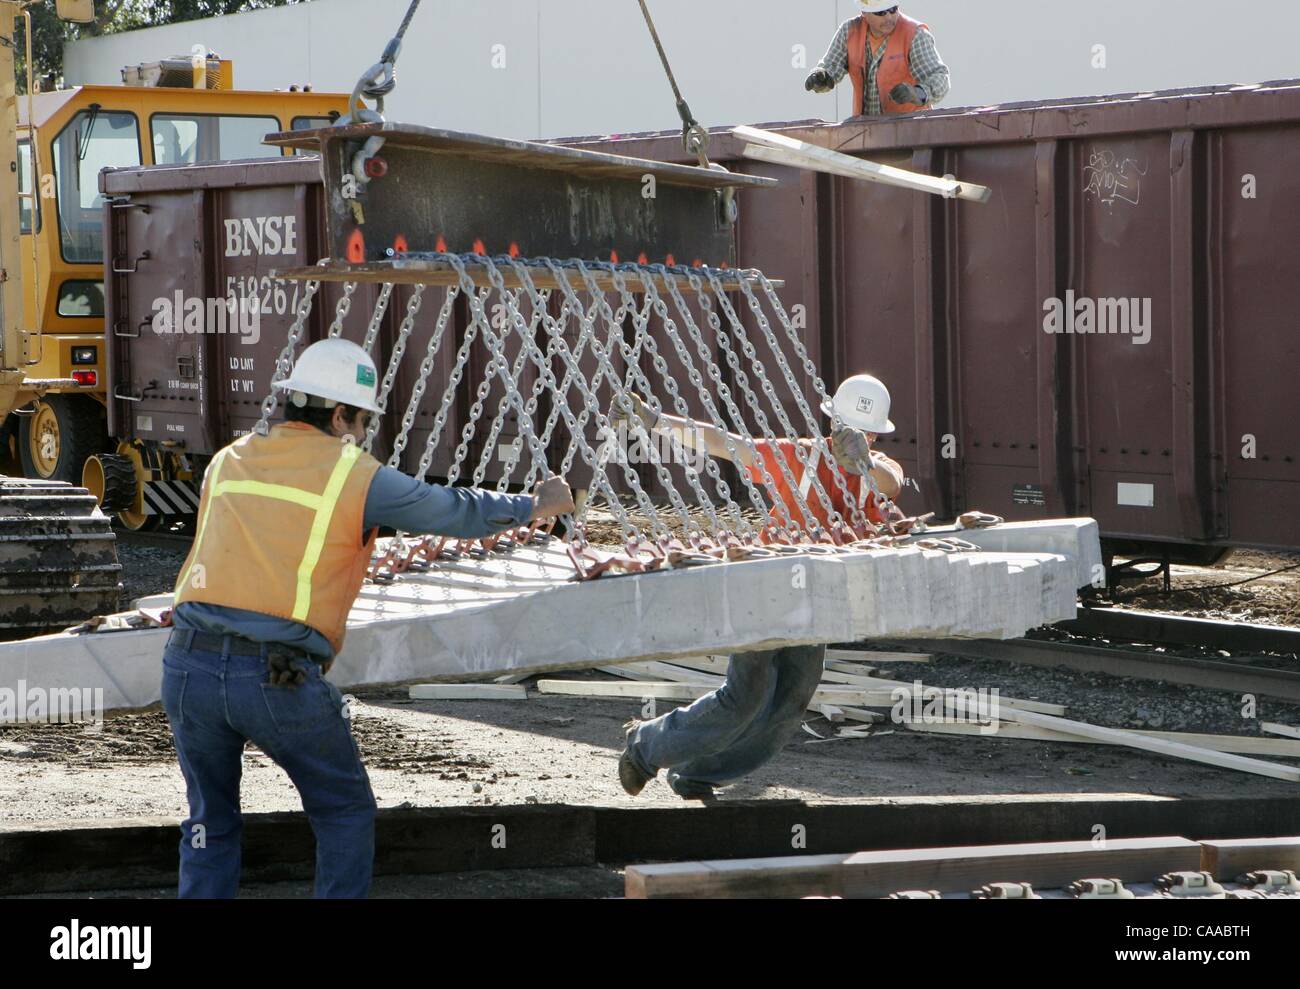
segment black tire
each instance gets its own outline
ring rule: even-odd
[[[48,407],[57,426],[57,459],[44,463],[33,452],[33,424],[39,418],[35,415],[23,415],[19,417],[18,451],[25,476],[32,479],[62,481],[80,487],[86,459],[109,449],[104,407],[87,396],[71,395],[51,395],[36,404],[38,411],[42,404]]]

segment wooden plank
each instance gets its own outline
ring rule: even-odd
[[[1018,710],[1002,705],[1000,715],[1003,719],[1036,726],[1050,728],[1116,745],[1120,745],[1227,769],[1232,769],[1294,782],[1300,782],[1300,769],[1189,745],[1165,739],[1145,736],[1130,731],[1108,728],[1024,710]],[[981,717],[997,717],[988,704],[976,696],[975,704]]]
[[[567,696],[643,699],[650,697],[666,700],[691,701],[715,689],[712,685],[689,683],[539,680],[537,684],[538,692]],[[872,692],[847,688],[821,687],[814,693],[812,705],[830,704],[841,707],[845,705],[871,706],[874,699]]]
[[[1211,872],[1217,879],[1232,881],[1249,872],[1259,870],[1289,870],[1300,874],[1300,837],[1279,837],[1201,841],[1202,856],[1200,870]]]
[[[904,663],[932,663],[932,655],[928,653],[884,652],[832,649],[828,649],[826,653],[827,662],[854,663],[885,663],[889,662]]]
[[[852,707],[842,707],[841,709],[846,719],[848,720],[872,724],[885,722],[888,718],[881,713],[860,708]]]
[[[1249,755],[1264,755],[1284,757],[1300,757],[1300,740],[1271,739],[1254,736],[1240,736],[1127,729],[1135,734],[1164,739],[1224,752]],[[1093,739],[1079,736],[1053,729],[1004,722],[999,724],[995,732],[979,731],[988,724],[972,721],[926,722],[905,721],[906,726],[911,730],[923,733],[955,735],[978,735],[1023,740],[1092,744],[1106,744]]]
[[[824,670],[822,678],[823,682],[832,683],[849,684],[857,686],[865,684],[869,686],[874,683],[867,674],[874,671],[870,667],[860,667],[854,672],[842,672],[838,670],[830,669]]]
[[[494,684],[432,684],[412,685],[409,690],[409,695],[412,700],[527,700],[527,690],[523,685]]]
[[[998,706],[1058,716],[1064,715],[1068,712],[1065,706],[1044,702],[1032,701],[998,695]],[[894,690],[900,688],[906,688],[914,693],[917,689],[915,682],[909,682],[872,677],[868,679],[871,684],[878,685],[880,689]],[[957,695],[970,692],[957,688],[941,687],[922,683],[920,687],[924,704],[925,692],[934,689],[943,689],[946,698],[956,699]],[[952,706],[946,699],[946,706]]]
[[[1262,731],[1272,734],[1300,739],[1300,729],[1286,725],[1275,723],[1269,723],[1265,722],[1260,725]]]
[[[815,710],[832,723],[839,723],[844,721],[846,717],[843,709],[829,704],[823,704],[809,710]]]
[[[725,678],[661,662],[650,661],[597,667],[598,671],[640,681],[662,681],[707,684],[715,688],[723,683]]]
[[[1039,888],[1060,888],[1076,880],[1098,875],[1130,882],[1148,882],[1165,872],[1198,870],[1202,853],[1198,843],[1177,837],[1108,840],[1102,847],[1091,841],[1079,841],[874,852],[753,859],[722,860],[627,867],[625,893],[630,898],[690,898],[843,896],[847,898],[883,897],[904,889],[935,889],[947,893],[961,893],[994,882],[1028,882]]]
[[[926,175],[847,155],[784,135],[746,126],[733,128],[732,134],[750,143],[743,150],[743,157],[781,164],[938,195],[943,197],[985,203],[991,198],[991,190],[985,186]]]

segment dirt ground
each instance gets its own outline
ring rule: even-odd
[[[1126,583],[1111,595],[1116,604],[1137,609],[1185,614],[1191,616],[1266,624],[1300,626],[1300,554],[1275,554],[1239,549],[1215,567],[1172,567],[1171,592],[1165,592],[1161,578],[1149,578],[1135,584]]]
[[[527,701],[410,701],[401,689],[358,691],[354,729],[380,806],[476,805],[537,803],[654,805],[679,801],[660,776],[636,799],[624,795],[617,782],[616,764],[622,745],[622,724],[643,712],[641,700],[571,698],[530,692]],[[780,757],[746,780],[722,791],[723,799],[793,799],[972,794],[1133,793],[1169,796],[1292,793],[1292,784],[1111,747],[976,737],[919,735],[885,724],[867,738],[820,741],[807,731],[796,733]],[[184,787],[161,711],[109,716],[100,730],[78,725],[13,726],[0,729],[0,820],[13,822],[185,815]],[[1239,695],[1101,676],[940,657],[932,664],[893,665],[894,678],[924,677],[928,683],[964,687],[997,687],[1007,696],[1065,704],[1074,717],[1107,725],[1257,734],[1257,722],[1242,720]],[[244,756],[243,807],[250,812],[298,809],[297,795],[286,775],[251,746]],[[1258,718],[1300,724],[1300,708],[1263,701]],[[834,730],[824,719],[810,719],[806,727],[828,737]]]

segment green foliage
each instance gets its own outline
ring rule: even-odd
[[[62,75],[63,48],[66,41],[146,27],[157,26],[302,2],[307,0],[96,0],[96,23],[86,25],[65,24],[56,18],[54,2],[50,1],[32,7],[34,54],[38,77]],[[156,53],[159,57],[178,53]],[[24,71],[20,69],[20,87]]]

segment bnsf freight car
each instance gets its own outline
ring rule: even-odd
[[[717,134],[712,156],[730,169],[778,177],[780,188],[744,193],[736,236],[736,263],[784,280],[783,295],[827,381],[869,369],[891,386],[898,432],[881,443],[920,483],[903,506],[951,517],[974,507],[1016,519],[1090,514],[1115,548],[1203,561],[1232,546],[1300,549],[1300,342],[1300,251],[1293,223],[1300,212],[1300,82],[922,113],[898,118],[767,126],[825,146],[934,175],[952,174],[994,189],[988,205],[947,201],[903,190],[747,161],[738,140]],[[107,172],[109,253],[120,260],[108,282],[111,430],[139,483],[132,494],[132,524],[186,511],[205,457],[256,422],[301,289],[269,272],[317,262],[324,244],[320,178],[312,158]],[[157,334],[150,324],[156,304],[253,295],[262,303],[260,340],[238,332]],[[685,162],[677,133],[562,142],[637,157]],[[442,391],[436,370],[405,457],[413,469]],[[345,335],[361,340],[374,305],[376,287],[360,286],[345,321]],[[407,352],[420,355],[434,324],[443,290],[430,290]],[[410,291],[399,288],[382,324],[379,360],[387,360]],[[341,291],[326,285],[309,322],[308,340],[326,333]],[[408,359],[391,403],[389,430],[404,410],[418,359]],[[460,431],[450,423],[432,470],[448,464]],[[458,344],[468,316],[459,305],[455,314]],[[445,345],[443,382],[455,347]]]

